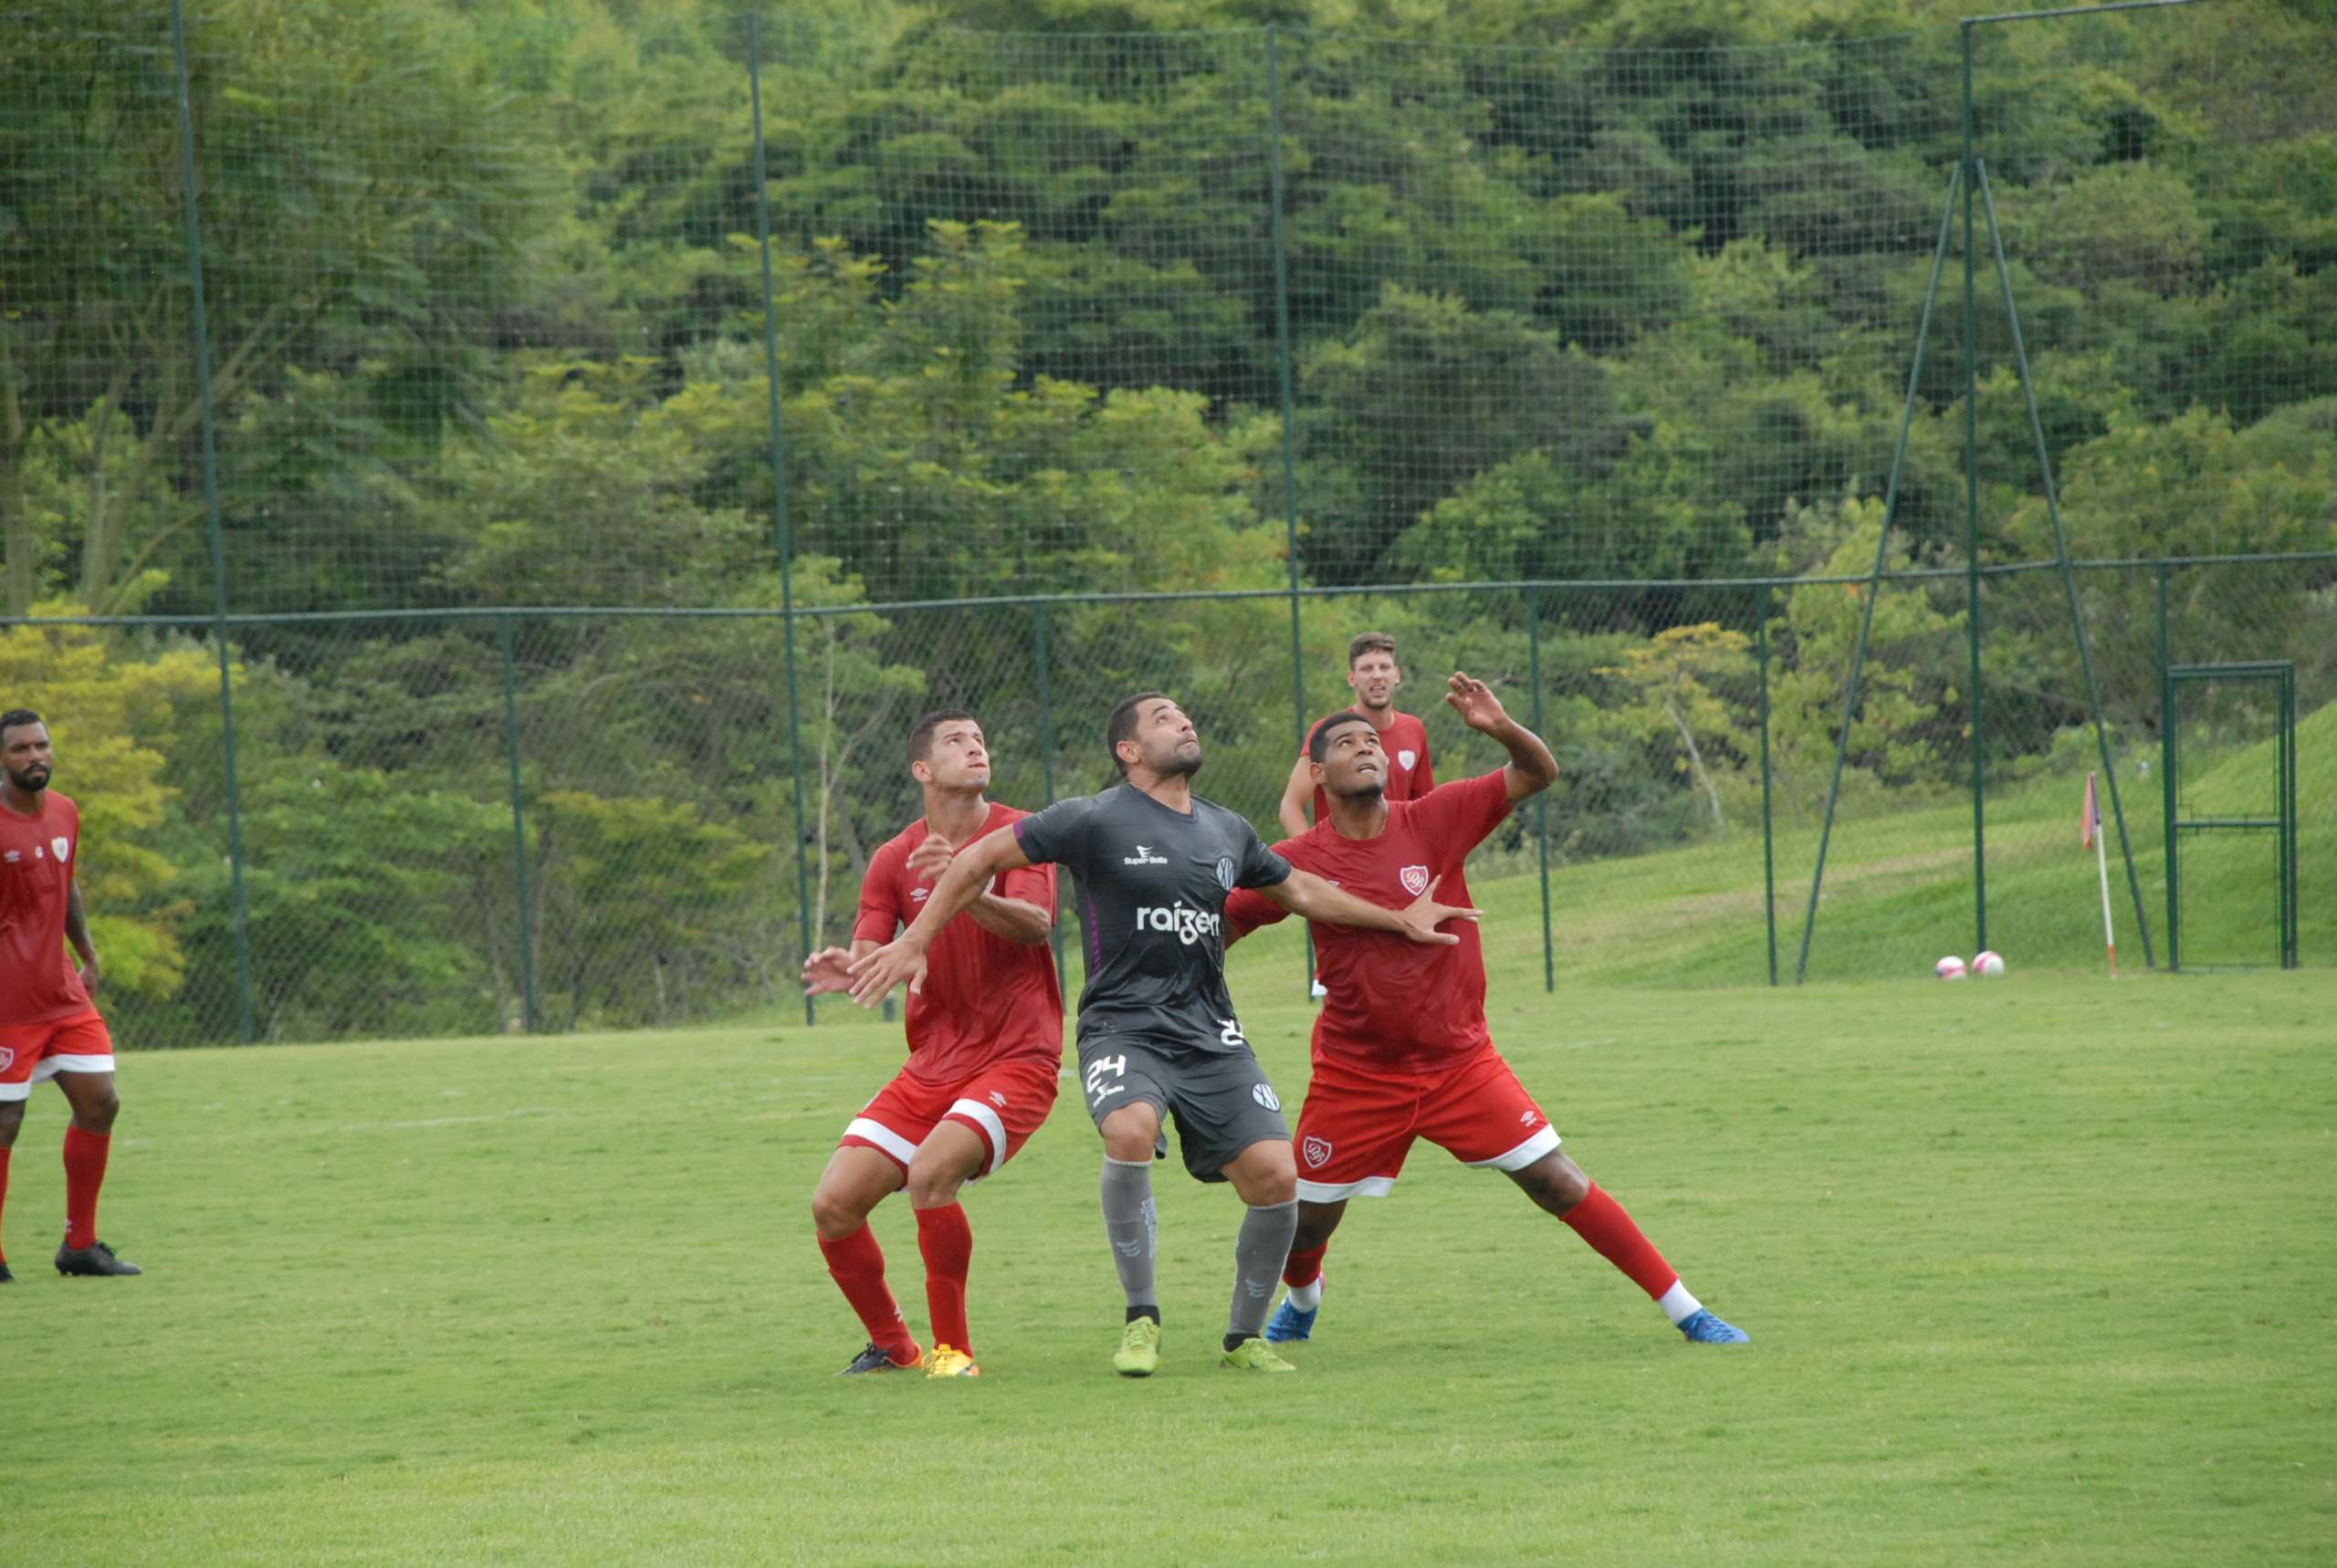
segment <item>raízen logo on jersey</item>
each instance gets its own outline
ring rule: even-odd
[[[1401,867],[1399,873],[1400,883],[1407,892],[1417,897],[1425,894],[1429,886],[1430,879],[1429,868],[1424,864],[1415,864]]]
[[[1150,865],[1166,865],[1169,863],[1168,857],[1156,853],[1152,846],[1138,844],[1135,846],[1135,853],[1123,859],[1124,865],[1135,866]]]
[[[1136,911],[1136,927],[1140,932],[1156,932],[1174,935],[1181,944],[1188,946],[1218,938],[1221,930],[1221,915],[1185,905],[1181,902],[1168,907],[1141,906]]]

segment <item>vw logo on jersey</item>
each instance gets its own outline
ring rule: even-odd
[[[1310,1168],[1321,1168],[1331,1156],[1333,1146],[1331,1141],[1311,1135],[1303,1140],[1301,1153]]]
[[[1263,1107],[1271,1111],[1279,1111],[1281,1107],[1278,1097],[1270,1084],[1262,1082],[1253,1084],[1252,1093],[1253,1100]]]
[[[1418,752],[1410,748],[1399,750],[1396,755],[1397,759],[1401,767],[1408,772],[1413,769],[1418,758]]]
[[[1406,891],[1417,897],[1426,893],[1430,883],[1429,868],[1424,864],[1402,866],[1399,871],[1399,881]]]
[[[1234,886],[1235,865],[1231,858],[1221,856],[1216,861],[1214,870],[1216,878],[1221,888],[1230,892]]]

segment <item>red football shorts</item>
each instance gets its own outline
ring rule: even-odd
[[[1496,1050],[1490,1047],[1459,1068],[1439,1074],[1370,1071],[1324,1058],[1316,1060],[1294,1139],[1300,1199],[1317,1203],[1388,1195],[1415,1139],[1426,1137],[1468,1166],[1514,1172],[1530,1166],[1560,1146],[1560,1137]]]
[[[956,1083],[934,1083],[903,1071],[870,1101],[846,1128],[838,1145],[874,1148],[907,1169],[917,1148],[941,1121],[953,1121],[975,1130],[990,1151],[985,1166],[973,1179],[996,1172],[1043,1123],[1054,1101],[1061,1075],[1058,1059],[1021,1056],[996,1062]]]
[[[0,1103],[26,1101],[36,1083],[48,1081],[60,1072],[112,1072],[115,1065],[110,1034],[102,1017],[94,1010],[78,1016],[37,1024],[0,1027]]]

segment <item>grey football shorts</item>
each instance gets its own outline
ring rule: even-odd
[[[1114,1033],[1079,1041],[1081,1087],[1092,1117],[1099,1126],[1106,1115],[1129,1103],[1145,1101],[1176,1122],[1180,1153],[1189,1174],[1204,1183],[1223,1181],[1222,1169],[1253,1143],[1291,1137],[1279,1098],[1248,1046],[1203,1051],[1154,1038]]]

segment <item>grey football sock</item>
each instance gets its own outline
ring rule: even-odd
[[[1108,1238],[1129,1308],[1151,1307],[1158,1317],[1155,1276],[1157,1215],[1149,1177],[1150,1161],[1124,1162],[1107,1155],[1104,1159],[1100,1184],[1101,1202]]]
[[[1299,1224],[1296,1199],[1276,1205],[1248,1207],[1236,1241],[1237,1275],[1229,1318],[1228,1336],[1231,1340],[1260,1335],[1267,1316],[1275,1285],[1279,1281]]]

